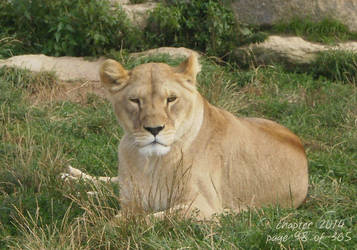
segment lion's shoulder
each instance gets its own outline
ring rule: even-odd
[[[277,141],[285,145],[288,145],[305,154],[305,151],[302,143],[298,136],[293,133],[292,131],[285,127],[273,121],[261,118],[243,118],[241,119],[249,123],[249,125],[271,140]]]

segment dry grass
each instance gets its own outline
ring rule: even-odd
[[[62,82],[57,82],[54,86],[46,87],[42,87],[35,90],[30,94],[29,98],[32,105],[36,106],[45,103],[49,104],[54,103],[60,101],[67,101],[84,104],[88,101],[87,100],[88,94],[92,94],[102,98],[106,98],[105,90],[104,90],[99,82],[91,82],[87,81],[81,82],[64,82],[60,81]]]

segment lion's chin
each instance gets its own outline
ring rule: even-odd
[[[161,144],[155,143],[153,143],[146,146],[142,147],[139,149],[139,153],[145,156],[162,156],[166,154],[170,151],[170,146],[165,146]]]

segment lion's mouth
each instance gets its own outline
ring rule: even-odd
[[[163,147],[167,147],[170,146],[166,144],[161,142],[157,139],[155,138],[154,140],[149,143],[146,144],[141,147],[144,147],[156,145],[165,146]]]
[[[162,143],[156,140],[153,141],[147,145],[159,145],[167,147],[168,145]]]
[[[139,150],[140,153],[147,156],[156,155],[161,156],[159,155],[164,155],[169,152],[171,147],[156,140],[153,141],[141,147]]]

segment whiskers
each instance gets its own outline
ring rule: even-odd
[[[154,136],[151,134],[147,132],[137,132],[132,134],[132,138],[133,146],[135,146],[142,155],[147,156],[154,156],[152,155],[161,156],[167,154],[170,150],[175,138],[175,130],[171,129],[170,130],[166,130],[159,133],[158,135]]]
[[[133,138],[133,142],[135,146],[141,147],[147,145],[151,143],[155,140],[154,136],[151,135],[147,133],[140,132],[138,133],[134,133],[132,134]]]
[[[166,130],[168,131],[163,131],[159,134],[156,136],[154,136],[148,133],[139,132],[137,133],[132,133],[135,145],[141,147],[146,146],[152,143],[156,143],[161,144],[164,146],[168,146],[173,143],[175,136],[175,130]]]

